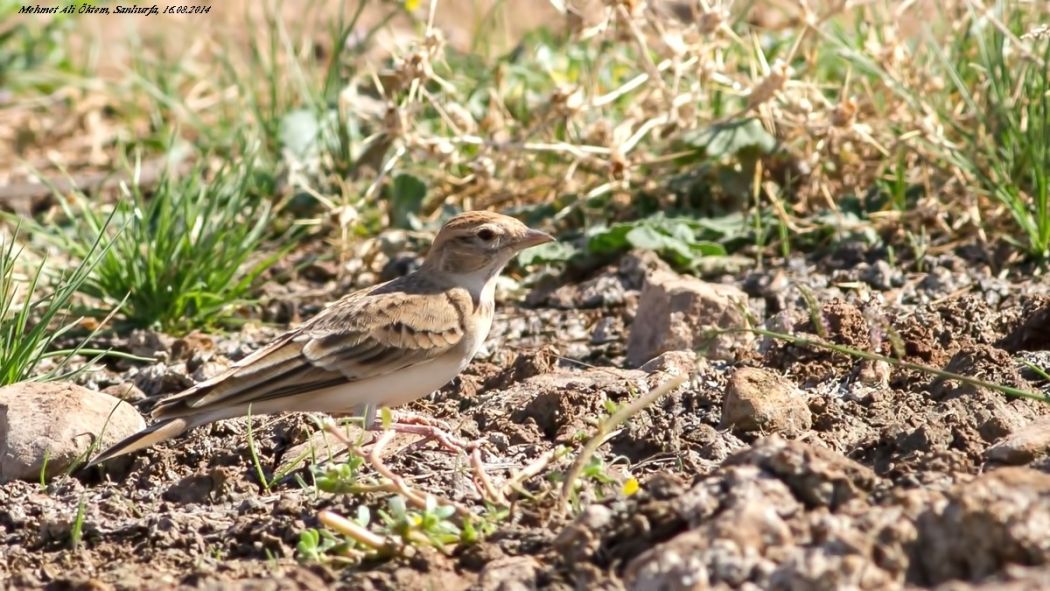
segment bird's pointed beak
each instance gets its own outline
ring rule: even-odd
[[[528,248],[542,244],[555,241],[555,238],[549,234],[535,229],[529,229],[527,233],[522,237],[519,243],[521,249]]]

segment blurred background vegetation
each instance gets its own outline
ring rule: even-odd
[[[844,0],[524,2],[468,0],[215,2],[206,15],[134,16],[18,15],[22,3],[0,0],[0,207],[5,208],[6,246],[17,236],[26,249],[3,248],[5,323],[26,305],[68,304],[76,298],[37,297],[20,265],[34,266],[43,255],[76,273],[49,272],[43,276],[85,298],[77,313],[99,318],[118,308],[117,321],[176,333],[224,325],[253,295],[273,264],[287,253],[304,249],[350,273],[362,242],[388,228],[425,233],[460,209],[494,208],[558,232],[561,242],[529,253],[523,263],[585,268],[629,248],[653,249],[683,271],[704,273],[801,254],[820,254],[848,241],[883,251],[891,263],[920,270],[924,256],[966,247],[974,263],[1039,271],[1050,254],[1049,6],[1043,1],[930,0],[853,2]]]

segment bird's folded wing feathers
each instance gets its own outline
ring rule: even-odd
[[[436,358],[459,346],[467,329],[465,321],[473,303],[468,293],[460,290],[415,294],[390,292],[345,299],[330,307],[303,326],[284,335],[268,346],[239,361],[223,373],[161,403],[153,412],[154,418],[168,418],[197,413],[207,408],[250,403],[298,394],[391,373]]]

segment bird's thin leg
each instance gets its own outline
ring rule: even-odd
[[[467,454],[478,445],[474,442],[466,442],[435,426],[396,422],[385,427],[381,424],[371,427],[372,430],[382,431],[387,430],[395,432],[418,435],[428,440],[431,439],[437,442],[442,448],[455,453],[461,452]]]
[[[400,414],[388,425],[384,425],[379,421],[374,421],[374,411],[372,415],[373,419],[370,423],[367,415],[365,425],[368,430],[381,431],[386,429],[397,432],[418,435],[428,440],[432,439],[448,451],[467,454],[478,445],[474,442],[466,442],[449,433],[449,426],[441,421],[431,418],[413,414]]]
[[[376,423],[377,406],[373,404],[369,404],[364,407],[363,420],[362,424],[367,428],[369,428]]]
[[[384,431],[377,446],[381,449],[395,432],[414,434],[424,437],[423,441],[434,440],[443,448],[457,454],[461,452],[468,456],[473,474],[472,482],[482,498],[496,505],[508,505],[507,500],[489,478],[482,459],[480,441],[465,441],[448,433],[447,428],[441,421],[420,415],[407,415],[402,414],[384,428],[381,422],[374,423],[367,425],[370,430]],[[374,447],[370,454],[371,463],[380,473],[389,478],[392,474],[381,461]]]
[[[404,410],[399,410],[394,417],[394,422],[401,424],[430,426],[447,432],[453,430],[450,424],[442,420],[413,412]]]
[[[395,434],[393,431],[387,431],[373,444],[367,456],[369,462],[377,473],[391,482],[398,492],[404,496],[411,502],[417,505],[421,502],[425,504],[425,500],[408,486],[404,479],[392,471],[382,460],[382,455],[385,448],[393,438]]]

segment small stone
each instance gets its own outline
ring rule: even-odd
[[[380,281],[388,281],[403,276],[418,270],[421,266],[422,262],[422,258],[417,253],[411,252],[400,252],[391,257],[384,265],[380,273]]]
[[[520,282],[511,277],[503,275],[499,275],[496,279],[494,298],[497,303],[501,303],[513,300],[517,298],[522,290],[522,286]]]
[[[379,279],[376,274],[368,271],[364,271],[354,276],[354,286],[367,286],[379,283]]]
[[[618,263],[618,273],[624,278],[629,289],[637,290],[642,288],[650,276],[659,273],[673,273],[671,267],[654,252],[647,250],[634,250],[625,254]]]
[[[379,250],[388,255],[393,255],[411,248],[413,240],[410,232],[402,229],[389,229],[379,235],[378,240]]]
[[[671,351],[662,354],[654,358],[640,367],[640,370],[651,374],[656,373],[665,374],[673,376],[684,375],[690,375],[696,372],[701,363],[704,363],[703,359],[698,357],[693,351]]]
[[[159,363],[144,367],[134,376],[134,384],[149,396],[154,396],[181,391],[194,385],[193,380],[185,373],[183,364],[177,364],[173,366],[169,366],[163,363]]]
[[[173,337],[166,334],[153,331],[141,330],[135,330],[128,337],[126,346],[130,353],[137,356],[160,359],[167,359],[168,353],[174,341]]]
[[[599,319],[592,330],[590,340],[592,344],[598,345],[617,341],[621,336],[623,329],[622,321],[616,317],[605,316]]]
[[[649,277],[641,295],[636,316],[632,322],[627,347],[628,364],[637,367],[663,352],[684,349],[691,350],[704,349],[710,359],[735,359],[735,349],[749,345],[754,338],[752,334],[744,332],[711,334],[720,330],[746,327],[747,295],[736,287],[705,282],[696,278],[683,276],[669,272],[656,272]]]
[[[537,577],[541,569],[540,563],[534,558],[530,556],[512,556],[494,560],[488,563],[481,571],[478,581],[478,588],[484,591],[526,591],[537,588]]]
[[[196,367],[191,376],[195,382],[202,382],[213,378],[223,373],[229,368],[229,364],[224,361],[216,360],[212,360],[203,363]]]
[[[22,382],[0,388],[0,483],[17,479],[38,480],[46,459],[48,477],[58,474],[83,457],[95,439],[102,434],[96,449],[103,449],[145,428],[145,420],[132,406],[114,397],[66,382]]]
[[[933,266],[931,270],[923,280],[918,284],[918,288],[934,297],[938,294],[942,294],[954,293],[971,284],[972,280],[969,274],[964,272],[955,272],[943,266]]]
[[[705,585],[711,578],[707,563],[707,553],[710,543],[704,531],[690,530],[677,536],[649,551],[643,553],[630,563],[625,575],[629,588],[638,590],[653,591],[666,589],[671,590],[702,589],[711,588]]]
[[[626,291],[621,278],[614,270],[609,269],[604,272],[583,282],[564,285],[552,291],[547,297],[545,303],[552,307],[562,309],[583,309],[622,306],[624,303]]]
[[[1046,455],[1050,448],[1050,418],[1042,418],[1015,432],[985,450],[984,455],[988,460],[1005,464],[1019,465],[1028,463],[1039,457]]]
[[[787,519],[802,508],[784,484],[763,474],[758,468],[748,466],[731,468],[718,477],[699,482],[672,502],[673,513],[685,518],[690,527],[667,540],[647,548],[628,562],[624,570],[624,580],[628,589],[641,590],[685,590],[743,588],[750,575],[770,567],[768,555],[795,544],[795,534]],[[760,588],[769,588],[758,580]]]
[[[613,274],[604,274],[579,284],[577,307],[582,308],[609,307],[622,305],[624,301],[625,289],[619,277]]]
[[[812,426],[812,416],[804,394],[792,383],[783,377],[763,369],[744,367],[736,370],[730,377],[723,408],[721,427],[733,427],[739,431],[758,431],[768,433],[779,433],[789,436],[797,436]]]
[[[855,374],[858,382],[864,386],[880,388],[885,388],[889,386],[889,381],[892,374],[892,368],[888,362],[880,360],[861,360],[855,369]]]
[[[860,279],[879,291],[886,291],[896,286],[902,285],[904,281],[903,273],[900,270],[890,266],[888,262],[880,259],[876,261],[865,269],[860,274]]]
[[[609,526],[613,518],[613,513],[607,506],[596,504],[587,506],[576,519],[562,530],[554,541],[554,548],[570,561],[575,563],[591,559],[600,547],[602,531]]]
[[[170,353],[170,361],[185,361],[197,356],[202,356],[206,359],[212,355],[215,349],[215,344],[213,338],[200,332],[194,331],[187,335],[176,340],[171,344]]]
[[[871,469],[830,449],[796,440],[788,441],[776,436],[760,438],[753,445],[734,454],[725,460],[723,466],[750,465],[757,467],[781,480],[792,492],[795,497],[810,506],[821,506],[836,510],[848,503],[865,497],[879,484],[879,478]]]
[[[310,281],[321,283],[334,279],[338,276],[339,269],[337,263],[330,261],[313,261],[305,266],[300,273],[306,279]]]
[[[146,399],[146,394],[132,382],[125,382],[123,383],[110,386],[102,390],[102,393],[109,395],[129,403],[134,403]]]

